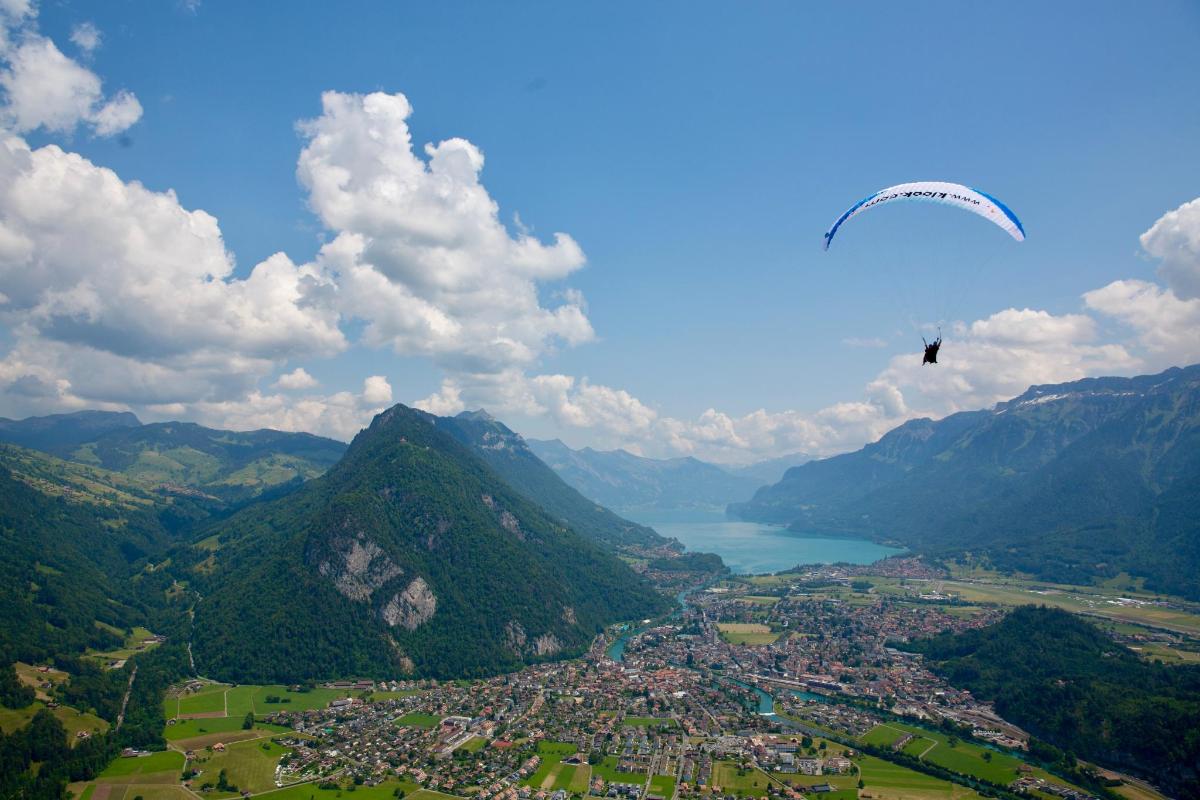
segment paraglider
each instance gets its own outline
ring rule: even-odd
[[[922,337],[925,349],[922,365],[929,364],[937,364],[937,355],[942,343],[942,339],[940,329],[938,336],[932,343],[928,342]]]
[[[888,203],[912,200],[931,202],[952,206],[974,213],[987,219],[1005,231],[1014,239],[1021,242],[1026,238],[1022,223],[1007,206],[995,197],[961,184],[945,182],[926,181],[901,184],[877,191],[852,206],[838,218],[824,236],[824,249],[828,250],[835,236],[844,223],[866,210]],[[937,364],[937,357],[942,341],[940,330],[938,336],[931,344],[922,337],[925,348],[922,364]]]
[[[920,200],[954,206],[982,216],[1000,227],[1018,241],[1024,241],[1025,235],[1022,224],[1012,211],[999,200],[987,194],[960,184],[944,182],[912,182],[889,187],[876,192],[860,201],[845,212],[825,234],[824,248],[828,249],[840,227],[849,219],[867,210],[886,203],[910,200]]]

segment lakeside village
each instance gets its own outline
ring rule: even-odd
[[[257,721],[278,726],[272,742],[282,748],[271,789],[307,782],[326,787],[399,785],[481,800],[561,800],[587,796],[641,800],[707,797],[865,798],[890,796],[872,773],[877,764],[953,789],[947,781],[889,763],[888,754],[910,754],[967,775],[956,797],[994,789],[1036,797],[1084,800],[1089,794],[1019,759],[1029,737],[968,693],[950,687],[923,666],[920,657],[889,647],[890,642],[987,625],[999,617],[999,609],[963,615],[953,607],[863,595],[855,603],[848,597],[854,577],[843,567],[822,567],[775,587],[726,582],[693,590],[682,610],[660,623],[610,629],[581,659],[532,666],[515,673],[473,682],[406,681],[325,683],[339,694],[322,709],[290,710],[287,697]],[[205,797],[215,790],[203,762],[227,744],[210,739],[189,751],[184,787]],[[891,558],[894,578],[929,579],[921,561]],[[180,693],[204,691],[206,685],[195,681]],[[978,771],[959,762],[968,756],[981,765]]]

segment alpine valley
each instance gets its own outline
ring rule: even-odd
[[[992,409],[906,423],[860,451],[809,462],[801,456],[741,469],[530,442],[482,410],[444,418],[397,404],[379,415],[347,445],[303,433],[221,431],[179,421],[145,425],[128,413],[89,412],[0,422],[0,741],[6,770],[0,797],[56,797],[115,785],[147,797],[167,786],[222,800],[232,793],[363,790],[448,792],[459,780],[519,793],[599,780],[604,797],[633,785],[662,798],[707,797],[696,779],[722,780],[738,798],[760,798],[754,780],[854,794],[859,783],[899,800],[915,785],[931,800],[976,796],[1126,800],[1197,796],[1193,712],[1199,700],[1200,606],[1196,599],[1200,366],[1153,375],[1038,386]],[[873,564],[800,565],[775,575],[732,576],[715,554],[696,553],[604,507],[603,497],[639,510],[699,509],[697,498],[746,498],[731,513],[792,528],[900,543],[908,552]],[[820,765],[822,785],[804,776],[791,749]],[[775,485],[752,489],[798,460]]]

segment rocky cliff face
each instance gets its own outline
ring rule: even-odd
[[[437,598],[423,578],[417,577],[403,591],[395,594],[382,610],[382,616],[389,626],[401,626],[410,631],[427,622],[433,617],[437,609]]]
[[[403,574],[403,570],[389,558],[384,550],[374,541],[361,534],[346,538],[338,537],[331,541],[332,555],[320,561],[317,567],[319,574],[330,579],[337,591],[350,600],[364,602],[370,600],[375,591],[394,578]]]

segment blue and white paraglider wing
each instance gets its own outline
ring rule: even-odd
[[[890,187],[879,191],[863,199],[850,208],[836,221],[825,235],[824,246],[827,250],[839,229],[849,219],[869,209],[888,203],[915,200],[934,202],[957,207],[972,212],[989,220],[1003,229],[1018,241],[1024,241],[1025,235],[1022,224],[1013,212],[999,200],[987,194],[960,184],[944,182],[913,182]]]

